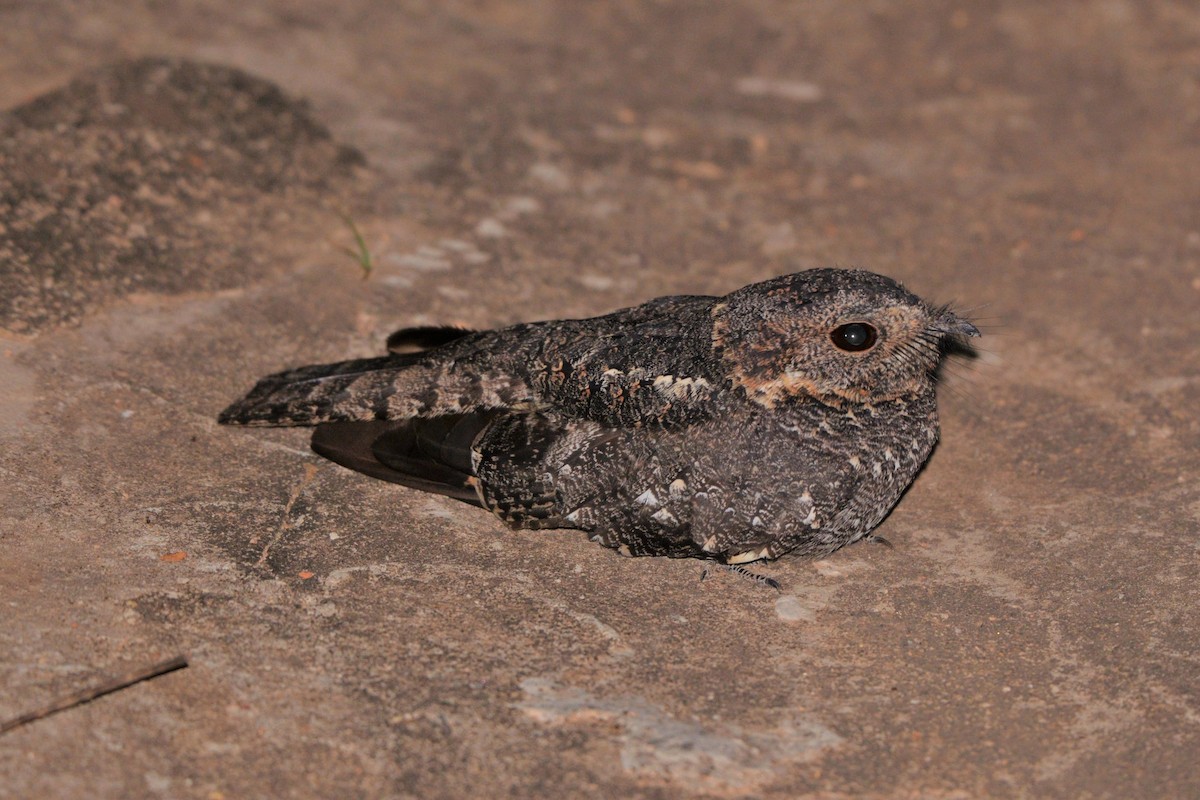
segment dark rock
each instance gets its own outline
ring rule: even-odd
[[[272,84],[228,67],[154,58],[121,63],[99,71],[0,116],[0,327],[26,334],[78,319],[92,308],[127,293],[220,289],[249,283],[264,276],[265,263],[251,243],[300,197],[308,204],[328,192],[363,158],[356,151],[336,144],[306,108]]]

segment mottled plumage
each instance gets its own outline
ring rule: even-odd
[[[540,322],[478,332],[447,328],[408,329],[389,338],[389,356],[305,367],[265,377],[250,393],[221,413],[220,422],[253,425],[315,425],[313,449],[332,460],[370,475],[482,506],[517,528],[582,528],[596,541],[627,554],[704,558],[735,565],[790,553],[821,556],[865,536],[878,525],[917,474],[938,439],[934,374],[950,338],[979,335],[976,328],[947,309],[930,306],[889,278],[863,271],[810,270],[747,286],[724,297],[670,296],[597,318]]]

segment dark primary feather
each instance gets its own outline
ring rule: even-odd
[[[315,428],[311,444],[316,453],[343,466],[379,479],[421,490],[445,495],[476,505],[482,505],[478,493],[470,484],[472,476],[468,443],[464,449],[461,443],[463,435],[472,438],[487,420],[481,415],[466,415],[461,417],[442,417],[426,420],[326,423]]]

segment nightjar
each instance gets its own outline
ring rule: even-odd
[[[389,338],[390,355],[285,371],[266,377],[218,417],[223,424],[316,427],[311,445],[320,455],[368,475],[482,506],[516,528],[578,528],[600,543],[630,556],[694,557],[735,565],[792,553],[820,557],[866,536],[881,522],[925,463],[939,436],[935,394],[936,370],[949,345],[980,334],[976,327],[947,308],[930,305],[888,277],[859,270],[816,269],[752,284],[722,297],[672,295],[596,318],[535,322],[482,332],[440,327],[405,329]]]

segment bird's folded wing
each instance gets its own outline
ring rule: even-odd
[[[713,397],[721,387],[720,365],[712,352],[710,311],[716,298],[704,296],[668,297],[591,320],[577,320],[556,333],[549,331],[530,379],[539,403],[565,416],[587,419],[614,427],[688,424],[709,415]]]

